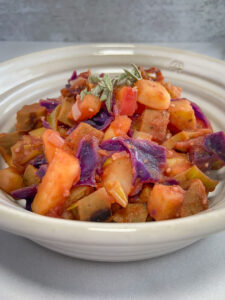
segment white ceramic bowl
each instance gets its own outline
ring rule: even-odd
[[[221,61],[197,54],[180,50],[145,45],[123,44],[96,44],[90,45],[74,46],[44,51],[21,57],[0,64],[0,132],[6,132],[14,128],[16,111],[26,103],[31,103],[43,98],[57,96],[75,67],[79,71],[89,68],[96,72],[105,72],[114,73],[120,71],[122,66],[128,67],[132,62],[138,65],[159,67],[164,73],[166,79],[183,88],[184,95],[199,104],[210,118],[215,129],[225,130],[224,116],[225,108],[225,63]],[[102,223],[69,221],[40,216],[30,212],[26,211],[7,195],[1,192],[0,197],[0,228],[5,230],[28,238],[50,249],[70,256],[92,260],[107,261],[121,261],[138,260],[161,255],[180,249],[210,234],[225,229],[225,200],[224,193],[225,187],[223,173],[219,172],[221,181],[214,194],[210,195],[210,209],[200,214],[185,218],[159,222],[128,224]],[[1,160],[1,168],[5,164]]]

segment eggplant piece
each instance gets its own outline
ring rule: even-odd
[[[83,198],[76,202],[72,211],[76,219],[83,221],[89,221],[102,222],[108,219],[111,215],[111,207],[110,198],[105,189],[106,188],[100,188],[100,189]]]
[[[19,189],[23,187],[23,179],[19,172],[18,172],[16,168],[12,167],[10,167],[0,170],[0,189],[1,189],[8,193],[13,192],[11,191],[15,190]]]
[[[17,131],[10,133],[6,134],[2,134],[0,137],[0,152],[2,156],[8,165],[12,166],[12,156],[11,147],[14,146],[21,137],[22,135],[18,132]]]
[[[38,177],[36,173],[37,173],[38,169],[33,166],[34,165],[29,164],[26,168],[23,176],[23,179],[25,186],[36,185],[38,185],[40,182],[40,177]]]
[[[193,215],[205,210],[208,209],[208,200],[205,187],[202,182],[201,180],[196,178],[191,183],[184,197],[184,201],[183,201],[180,213],[180,217],[185,217]]]
[[[129,203],[126,208],[122,208],[116,211],[110,219],[111,222],[122,223],[133,223],[146,222],[147,216],[148,216],[148,212],[146,204],[142,203]]]
[[[47,112],[46,108],[42,106],[38,103],[33,103],[35,104],[27,105],[23,106],[22,109],[17,112],[17,122],[16,126],[18,131],[23,132],[27,132],[35,128],[39,121],[40,121],[42,117],[45,117]]]
[[[21,169],[24,169],[26,164],[35,157],[42,153],[43,153],[43,147],[42,140],[33,136],[28,135],[24,135],[11,149],[12,153],[12,163],[17,167]]]
[[[156,141],[160,143],[164,141],[166,136],[167,128],[168,122],[169,124],[169,112],[166,110],[147,109],[146,108],[141,117],[140,131],[145,132],[151,135],[152,136],[152,140]]]

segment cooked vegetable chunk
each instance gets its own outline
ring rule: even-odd
[[[23,179],[25,186],[36,185],[40,183],[40,176],[39,178],[36,174],[38,169],[33,166],[34,165],[29,164],[26,168],[23,176]]]
[[[43,117],[46,115],[46,108],[42,106],[38,103],[33,103],[35,104],[27,105],[23,106],[23,108],[17,112],[17,122],[16,126],[18,131],[24,131],[26,132],[31,130],[35,128],[38,124],[38,123],[41,119]],[[37,126],[40,127],[42,126]]]
[[[148,133],[140,131],[135,130],[132,136],[132,137],[136,139],[140,139],[145,140],[152,141],[152,136]]]
[[[167,152],[167,165],[166,172],[169,177],[172,177],[183,172],[191,167],[191,164],[188,159],[188,156],[185,154],[178,153],[175,151],[173,151],[171,150]]]
[[[69,98],[64,98],[60,108],[60,111],[58,113],[58,118],[57,116],[58,121],[59,121],[64,124],[69,126],[73,126],[75,122],[70,118],[69,119],[69,115],[71,112],[72,106],[74,102]]]
[[[36,129],[35,129],[29,132],[29,135],[39,138],[41,138],[44,133],[46,129],[47,128],[41,127]]]
[[[22,136],[18,131],[6,134],[2,134],[0,137],[0,152],[2,156],[8,165],[12,166],[12,156],[11,147],[14,146],[21,137]]]
[[[105,189],[106,188],[100,188],[100,189],[96,191],[76,202],[75,206],[72,211],[77,219],[83,221],[87,221],[102,222],[108,219],[111,215],[111,207],[110,198]]]
[[[23,169],[25,166],[29,161],[43,152],[43,147],[42,140],[33,136],[28,135],[24,135],[12,148],[11,146],[12,156],[12,163],[17,167],[21,169]]]
[[[58,118],[60,111],[61,113],[61,109],[62,107],[60,103],[49,115],[47,119],[48,122],[52,129],[56,131],[58,128]]]
[[[164,142],[163,145],[164,146],[168,149],[172,149],[175,148],[182,151],[180,147],[179,149],[179,142],[188,141],[194,138],[200,137],[210,133],[212,131],[209,129],[196,129],[198,130],[190,131],[182,131],[174,135]]]
[[[12,192],[12,191],[20,188],[23,187],[23,179],[19,172],[18,172],[16,168],[12,167],[8,167],[10,168],[7,168],[0,170],[0,189],[1,189],[8,193]]]
[[[47,129],[44,133],[42,138],[43,138],[44,147],[44,151],[46,158],[48,162],[51,162],[54,156],[56,151],[60,148],[61,149],[64,145],[64,141],[60,136],[60,134],[56,131],[49,129]]]
[[[197,166],[192,166],[192,167],[182,173],[181,173],[174,177],[174,179],[178,181],[181,186],[181,187],[185,188],[189,187],[190,183],[190,180],[197,178],[201,180],[205,187],[207,192],[212,192],[215,188],[218,183],[218,181],[217,180],[213,180],[199,170]]]
[[[115,201],[123,207],[126,207],[128,203],[128,196],[132,188],[132,182],[133,178],[132,171],[132,166],[129,157],[122,157],[115,160],[113,160],[104,167],[102,179],[103,179],[103,183],[107,191],[115,200]]]
[[[164,141],[166,136],[167,130],[167,126],[169,122],[169,112],[166,110],[164,110],[146,109],[143,113],[141,117],[140,131],[142,131],[148,133],[152,136],[152,139],[160,143]]]
[[[127,86],[124,86],[117,91],[115,96],[116,106],[120,115],[123,115],[132,116],[137,108],[137,90],[138,89]]]
[[[181,208],[182,204],[184,200],[185,191],[179,186],[178,185],[168,186],[160,184],[155,184],[150,194],[150,196],[148,202],[148,210],[149,214],[155,221],[171,219],[178,217],[179,217],[179,212]]]
[[[126,208],[122,208],[118,210],[117,211],[111,218],[111,221],[119,223],[133,223],[146,222],[148,212],[146,204],[140,203],[129,203]]]
[[[112,138],[114,137],[121,136],[125,136],[129,130],[131,125],[131,119],[126,116],[117,116],[114,121],[110,124],[109,128],[106,131],[103,140],[107,140]]]
[[[194,179],[191,183],[184,197],[184,200],[181,207],[180,213],[180,217],[185,217],[193,215],[198,213],[208,208],[208,201],[205,187],[200,179]]]
[[[76,153],[80,142],[83,138],[84,137],[95,137],[99,142],[102,140],[104,133],[99,130],[96,129],[88,124],[81,122],[70,134],[66,139],[66,144],[72,149],[74,153]]]
[[[67,210],[71,210],[73,208],[73,204],[75,203],[82,198],[85,198],[83,197],[87,196],[93,192],[94,192],[94,188],[89,186],[76,186],[71,189],[70,194],[67,198],[65,202],[65,207],[69,209]]]
[[[74,120],[77,121],[81,121],[86,120],[91,118],[99,112],[101,107],[101,102],[99,98],[93,95],[89,94],[87,94],[82,101],[80,98],[80,96],[78,97],[77,98],[76,102],[73,104],[72,109],[72,115]]]
[[[32,210],[37,213],[44,215],[49,212],[49,210],[61,204],[64,204],[66,199],[69,195],[72,185],[79,181],[80,175],[80,166],[78,161],[75,157],[60,149],[58,149],[55,154],[54,157],[50,163],[46,173],[41,182],[38,188],[37,195],[36,195],[32,204]]]
[[[170,116],[170,128],[171,128],[176,132],[184,130],[192,130],[196,129],[196,120],[194,111],[189,101],[185,99],[181,99],[173,101],[172,101],[169,108]]]
[[[158,82],[142,79],[143,80],[138,80],[135,85],[137,87],[138,91],[138,97],[137,101],[145,105],[150,108],[157,109],[168,109],[170,104],[170,96],[166,89]]]

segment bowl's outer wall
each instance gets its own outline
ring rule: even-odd
[[[154,66],[162,69],[166,79],[172,83],[182,87],[184,96],[200,105],[211,121],[215,130],[225,130],[224,116],[225,108],[225,88],[224,84],[225,72],[225,66],[224,62],[196,54],[179,50],[145,45],[123,44],[95,44],[91,45],[75,46],[44,51],[21,57],[11,60],[0,65],[0,132],[7,132],[15,128],[16,113],[22,105],[35,102],[42,98],[54,97],[59,95],[59,90],[63,87],[75,67],[79,71],[90,69],[94,72],[116,73],[121,71],[121,67],[129,67],[131,63],[147,67]],[[31,213],[25,211],[9,197],[1,192],[0,199],[0,224],[1,228],[29,238],[51,249],[71,256],[89,259],[107,261],[124,261],[142,259],[156,256],[171,252],[190,244],[208,234],[225,229],[225,221],[224,177],[223,171],[218,174],[221,181],[215,193],[210,196],[210,209],[202,214],[182,220],[165,221],[160,224],[100,224],[71,221],[53,220],[47,217],[35,216]],[[3,160],[0,167],[4,167]]]

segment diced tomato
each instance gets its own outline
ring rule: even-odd
[[[66,199],[69,195],[72,185],[78,182],[80,177],[80,167],[78,159],[72,155],[58,148],[51,162],[50,163],[46,173],[42,180],[41,184],[39,185],[37,193],[32,204],[32,210],[37,213],[44,215],[54,208],[64,203]]]
[[[98,113],[101,107],[101,102],[99,98],[93,95],[89,94],[85,96],[83,100],[80,99],[80,96],[77,96],[77,101],[73,104],[72,109],[72,115],[74,120],[77,121],[81,121],[86,120],[91,118]]]
[[[116,105],[118,105],[118,111],[120,115],[123,115],[132,116],[137,108],[137,89],[129,86],[125,86],[121,88],[120,88],[118,92],[116,94]]]

